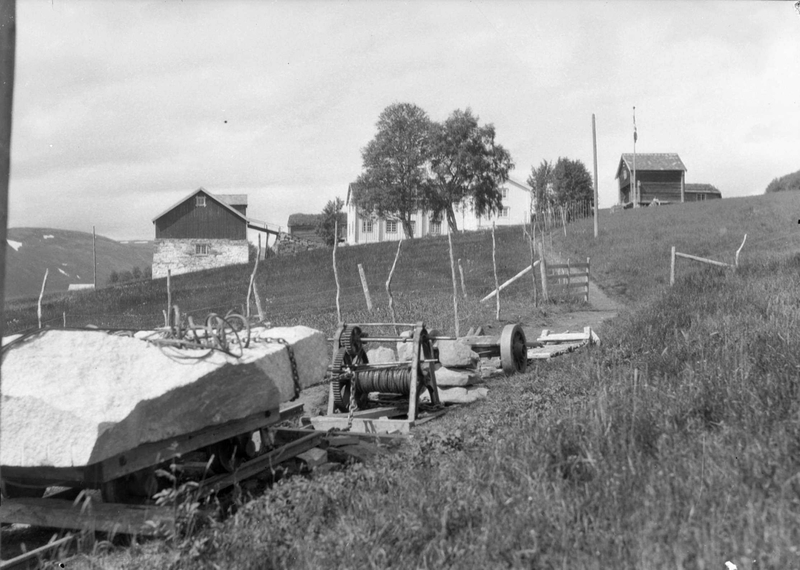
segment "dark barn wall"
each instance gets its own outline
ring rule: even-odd
[[[171,210],[156,220],[156,239],[190,239],[194,238],[213,239],[224,239],[247,240],[246,222],[241,218],[209,197],[206,197],[206,207],[197,207],[195,197],[201,193],[194,195]]]
[[[637,171],[637,181],[641,181],[641,202],[649,202],[655,199],[662,201],[680,202],[681,198],[681,171]]]

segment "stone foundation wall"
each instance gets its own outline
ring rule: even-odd
[[[276,255],[283,255],[294,254],[303,251],[307,251],[313,249],[326,248],[325,244],[319,241],[313,241],[302,239],[287,233],[281,233],[276,240],[271,249]]]
[[[156,248],[153,256],[152,275],[153,279],[167,277],[167,271],[171,270],[171,275],[176,275],[231,265],[249,263],[248,240],[204,239],[164,239],[156,241]],[[208,254],[196,254],[196,244],[207,245]]]

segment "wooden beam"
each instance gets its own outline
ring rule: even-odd
[[[352,433],[399,433],[406,434],[410,432],[410,428],[414,425],[413,421],[405,420],[383,419],[355,419],[354,417],[350,431]],[[343,429],[347,428],[348,418],[344,417],[339,418],[326,416],[311,417],[311,422],[315,429],[325,431],[332,429]]]
[[[48,551],[60,548],[70,543],[75,537],[71,534],[57,540],[52,540],[45,545],[30,551],[24,553],[16,557],[4,561],[0,561],[0,570],[3,570],[21,567],[28,568],[33,561],[38,559]]]
[[[145,505],[129,505],[101,503],[90,499],[87,509],[82,502],[76,504],[70,500],[20,498],[4,500],[0,508],[0,522],[27,524],[36,526],[142,535],[156,535],[157,528],[147,522],[174,524],[174,509],[167,507],[160,507]]]
[[[717,266],[726,267],[734,267],[729,264],[692,255],[679,252],[675,252],[676,256],[700,262]]]
[[[536,260],[533,264],[528,266],[513,277],[502,284],[496,289],[483,298],[482,298],[480,302],[486,301],[493,297],[500,291],[529,272],[540,263],[540,260]]]
[[[239,466],[234,473],[215,476],[204,481],[201,485],[199,492],[200,496],[204,497],[215,493],[238,482],[251,477],[298,455],[303,452],[315,447],[323,440],[326,434],[321,431],[312,431],[306,435],[281,447],[257,457]]]

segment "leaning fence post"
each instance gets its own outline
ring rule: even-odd
[[[340,286],[338,276],[338,272],[336,262],[336,253],[338,241],[338,237],[334,241],[332,257],[332,261],[335,280],[336,286],[336,303],[338,323],[342,322],[341,312],[340,305]],[[338,236],[338,220],[335,220],[335,228],[334,235]]]
[[[549,298],[547,287],[547,271],[545,257],[544,257],[542,244],[541,242],[537,244],[538,246],[540,262],[541,279],[542,287],[542,298],[543,302],[547,302]]]
[[[586,262],[587,265],[586,270],[586,285],[585,300],[588,304],[589,300],[589,294],[590,272],[590,257],[587,257]]]
[[[671,254],[670,277],[670,286],[673,286],[675,281],[675,270],[676,254],[676,250],[675,246],[671,246]]]
[[[172,308],[171,281],[171,269],[167,269],[167,309],[165,315],[165,327],[169,329],[171,326],[171,312]]]
[[[359,273],[361,282],[365,297],[368,311],[372,313],[372,303],[370,293],[369,291],[365,273],[362,264],[358,263],[358,269]]]
[[[459,334],[458,303],[457,299],[458,295],[457,284],[453,251],[451,232],[448,232],[448,238],[450,259],[451,271],[453,286],[454,321],[455,323],[455,336],[458,338]]]
[[[493,221],[492,227],[493,263],[495,286],[495,290],[497,291],[496,300],[496,320],[499,321],[500,319],[500,298],[499,283],[497,274],[496,251],[495,229],[495,225]]]
[[[38,328],[42,329],[42,303],[43,295],[45,291],[49,270],[50,269],[46,268],[38,301],[37,308],[38,324]]]
[[[461,257],[457,260],[460,276],[463,296],[466,300],[467,296],[467,292],[465,284],[465,279],[464,272],[461,261]]]
[[[393,299],[390,287],[394,271],[399,258],[401,248],[403,240],[401,238],[398,242],[398,246],[392,267],[385,285],[389,301],[389,309],[392,317],[392,321],[394,325],[395,335],[400,335],[396,324],[396,315],[395,313]]]
[[[747,235],[748,234],[744,234],[744,238],[742,243],[736,252],[735,257],[735,267],[738,267],[738,263],[739,255],[746,241]]]

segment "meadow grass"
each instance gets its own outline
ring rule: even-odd
[[[568,225],[566,238],[561,231],[553,231],[553,246],[562,256],[580,260],[590,257],[592,277],[607,293],[624,300],[638,302],[669,285],[670,247],[676,246],[677,251],[733,264],[735,253],[747,233],[747,240],[740,256],[740,263],[800,250],[800,192],[784,192],[775,194],[626,210],[612,214],[607,210],[600,210],[598,239],[594,238],[592,218],[580,220]],[[680,276],[701,270],[704,266],[695,262],[679,259],[675,275]]]
[[[800,256],[747,263],[736,272],[711,269],[688,276],[664,294],[602,326],[602,346],[534,366],[528,373],[492,381],[489,399],[452,411],[441,420],[416,429],[413,440],[398,453],[365,465],[316,477],[287,479],[243,506],[234,516],[201,532],[179,555],[162,544],[139,547],[142,555],[116,555],[96,560],[102,565],[137,568],[169,563],[178,568],[722,568],[727,560],[741,568],[793,568],[800,565],[800,400]]]

